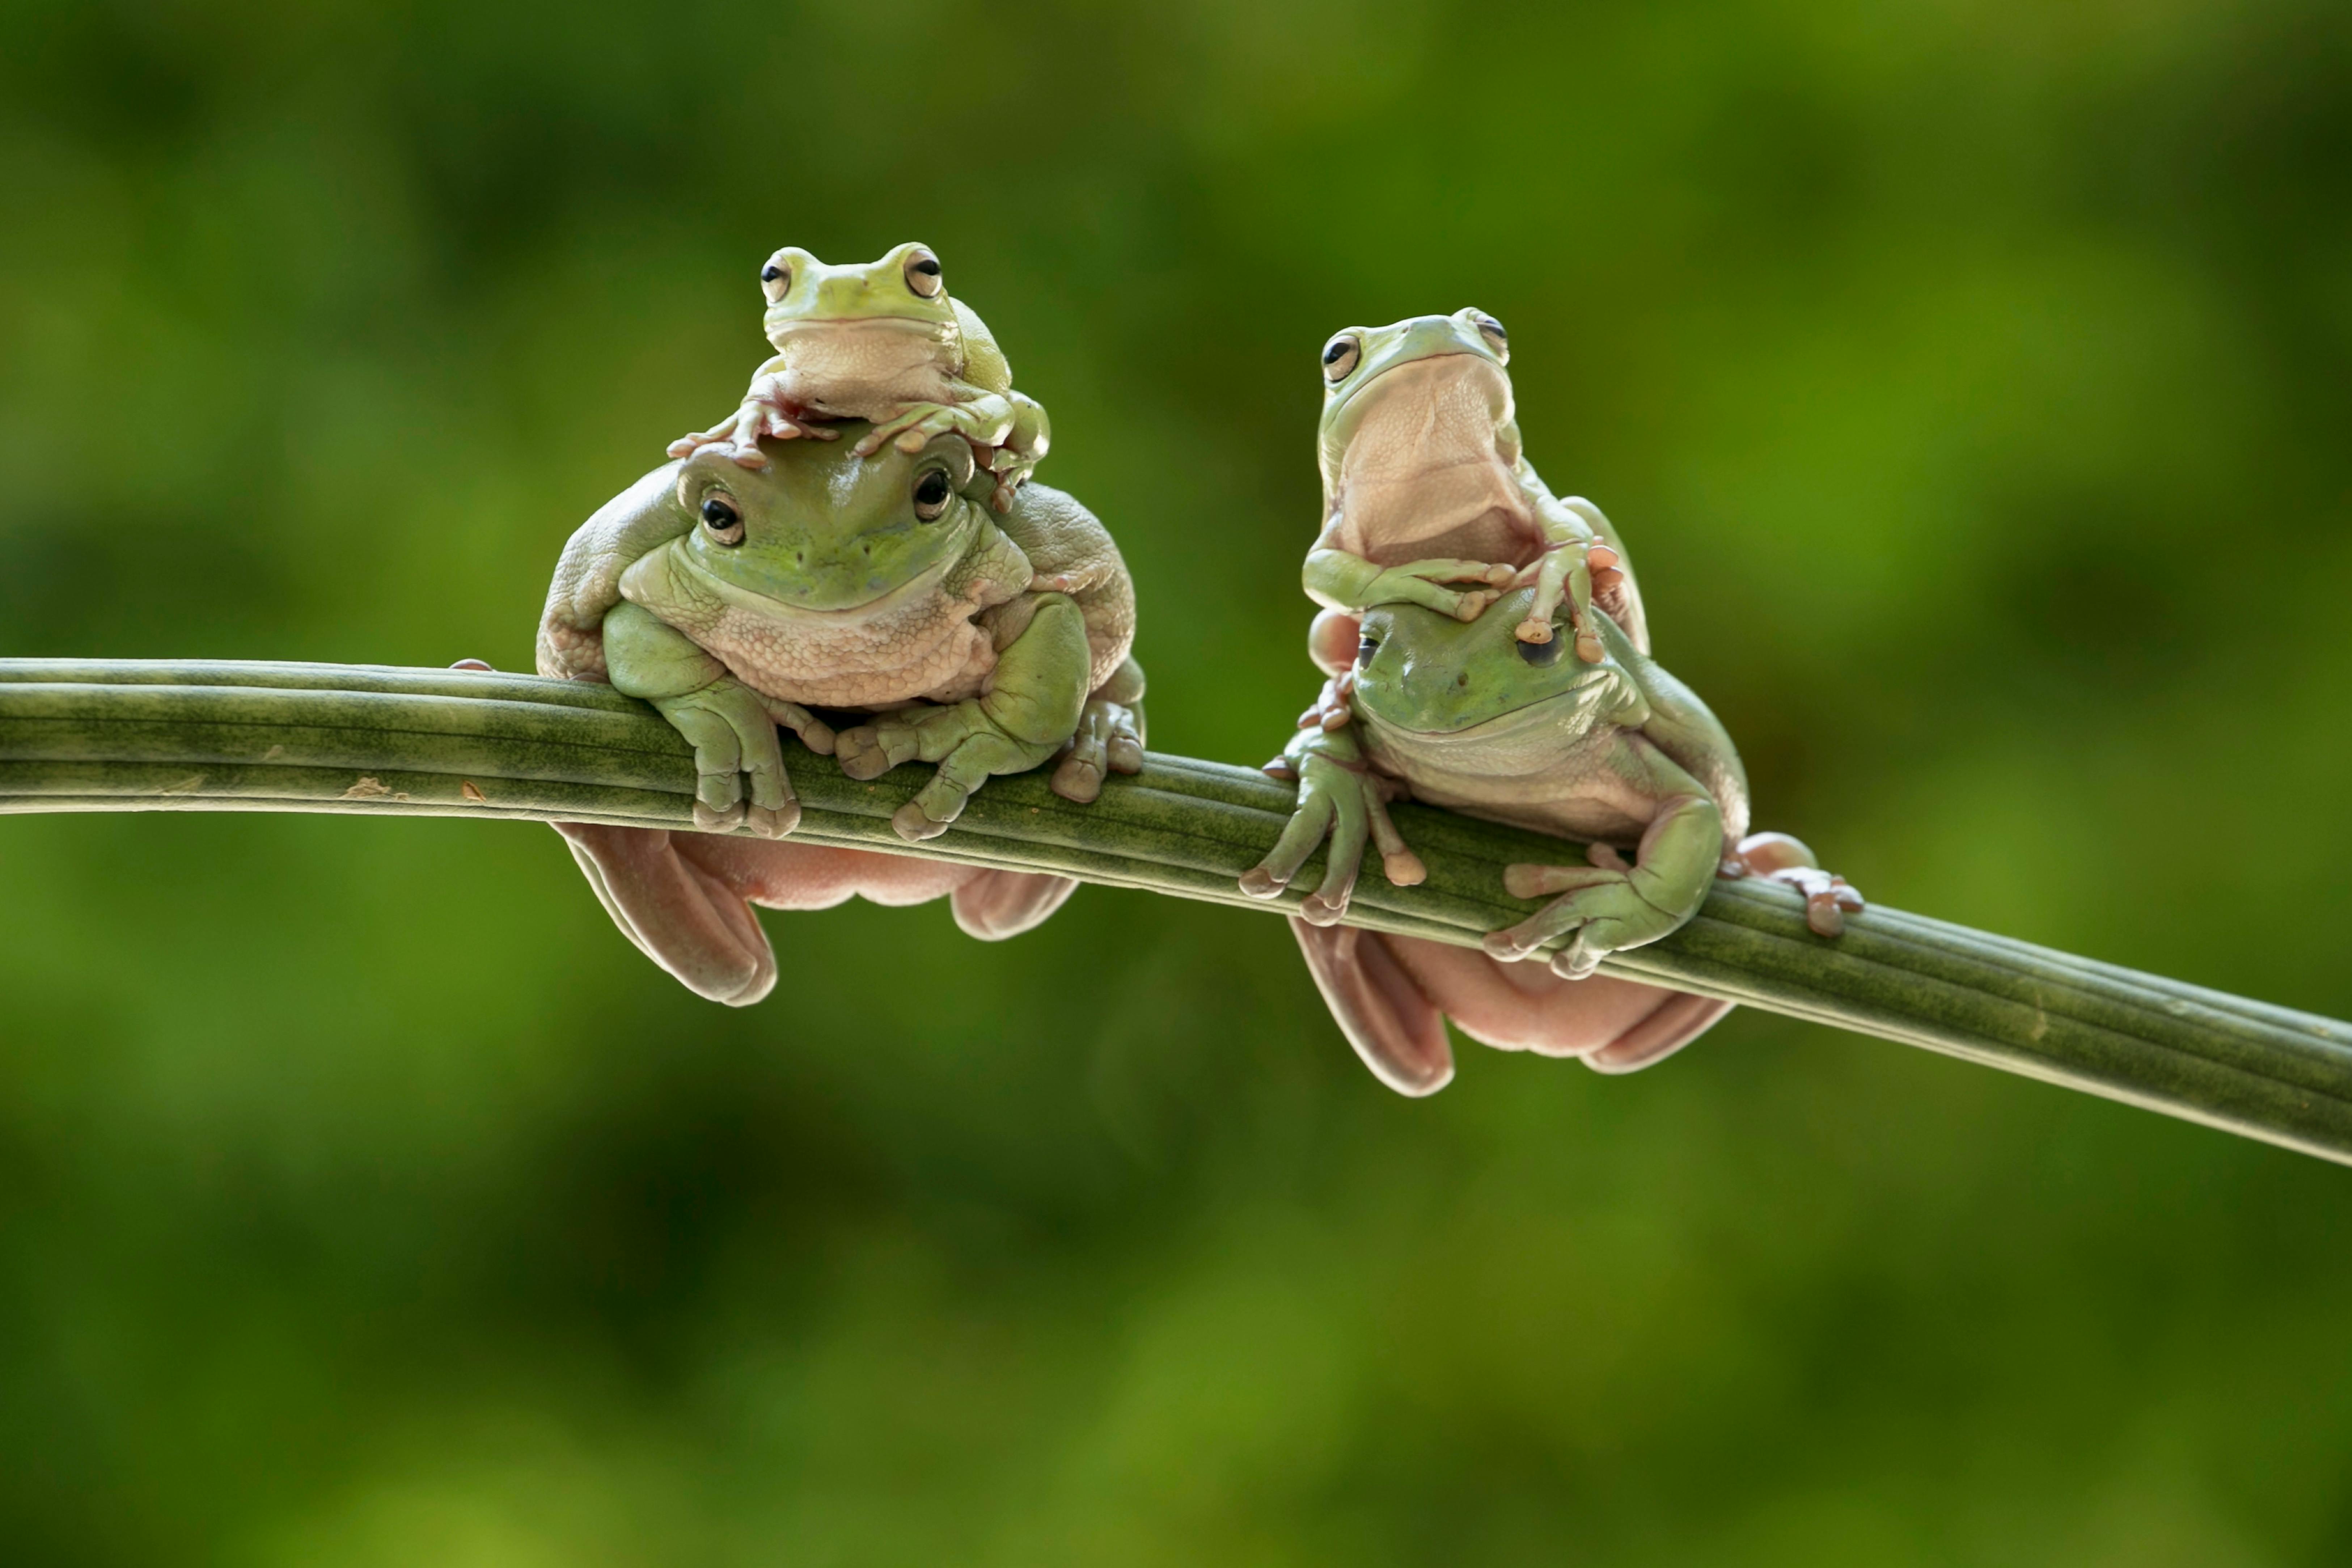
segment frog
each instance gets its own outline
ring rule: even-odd
[[[738,409],[719,424],[673,441],[668,455],[682,458],[713,447],[743,468],[765,467],[764,440],[837,439],[839,420],[867,420],[853,448],[862,458],[892,444],[912,454],[935,437],[953,432],[968,440],[993,479],[990,505],[1003,513],[1050,446],[1050,422],[1043,406],[1013,387],[1012,367],[980,316],[945,289],[940,261],[929,247],[908,241],[870,265],[827,266],[803,248],[786,247],[773,252],[760,269],[764,333],[777,353],[757,369]]]
[[[995,482],[961,433],[948,431],[859,456],[840,445],[761,437],[768,463],[751,470],[709,447],[650,471],[584,522],[563,548],[540,624],[536,660],[541,675],[601,680],[652,704],[694,747],[697,830],[782,839],[797,826],[802,811],[782,755],[780,726],[853,778],[870,779],[904,762],[936,763],[936,773],[891,819],[898,835],[913,843],[942,834],[987,778],[1060,758],[1051,787],[1074,802],[1095,799],[1106,774],[1141,767],[1143,673],[1132,656],[1133,588],[1112,537],[1076,499],[1043,485],[1024,485],[1001,517],[985,505]],[[846,420],[841,433],[860,436],[871,427]]]
[[[1541,645],[1553,636],[1562,604],[1580,660],[1603,663],[1603,638],[1588,623],[1586,609],[1597,599],[1638,648],[1649,648],[1646,621],[1622,541],[1600,508],[1582,497],[1557,498],[1525,457],[1509,374],[1508,331],[1494,314],[1468,306],[1449,315],[1417,316],[1378,328],[1347,327],[1328,340],[1319,356],[1326,395],[1317,437],[1325,522],[1302,570],[1303,586],[1323,609],[1310,631],[1310,654],[1328,674],[1339,674],[1352,660],[1355,616],[1379,605],[1413,603],[1469,622],[1516,585],[1532,585],[1536,593],[1514,630],[1518,640]]]
[[[1717,877],[1757,875],[1789,883],[1806,895],[1809,924],[1827,939],[1864,905],[1861,895],[1788,834],[1749,834],[1748,783],[1729,734],[1696,695],[1648,656],[1604,608],[1591,605],[1586,623],[1603,644],[1601,661],[1562,658],[1563,638],[1520,640],[1513,619],[1538,612],[1541,591],[1532,583],[1508,590],[1491,614],[1468,621],[1420,603],[1384,603],[1363,613],[1353,679],[1341,694],[1352,721],[1305,726],[1267,771],[1299,781],[1298,805],[1274,848],[1239,879],[1244,893],[1265,900],[1279,896],[1326,837],[1331,842],[1324,875],[1291,921],[1313,975],[1349,1042],[1383,1083],[1410,1095],[1434,1093],[1454,1073],[1444,1019],[1487,1045],[1578,1058],[1600,1071],[1628,1072],[1662,1059],[1713,1026],[1730,1004],[1595,973],[1608,955],[1661,940],[1693,917]],[[1426,875],[1387,809],[1402,797],[1587,843],[1583,863],[1515,863],[1502,869],[1502,886],[1516,899],[1551,900],[1472,950],[1341,926],[1368,844],[1392,884],[1413,885]]]

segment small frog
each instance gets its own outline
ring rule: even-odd
[[[1326,398],[1318,438],[1326,522],[1302,573],[1306,592],[1324,607],[1309,646],[1329,674],[1348,663],[1354,615],[1378,605],[1404,602],[1471,621],[1513,584],[1533,584],[1535,594],[1515,631],[1519,640],[1541,645],[1553,635],[1557,612],[1565,601],[1578,654],[1586,663],[1603,661],[1603,638],[1588,624],[1587,606],[1597,599],[1639,649],[1649,646],[1639,596],[1613,531],[1598,508],[1581,498],[1556,499],[1526,459],[1516,421],[1506,329],[1492,314],[1469,307],[1447,316],[1420,316],[1379,328],[1348,328],[1331,337],[1321,353]]]
[[[1562,658],[1559,640],[1521,641],[1506,616],[1534,614],[1539,590],[1529,584],[1496,602],[1506,614],[1464,622],[1422,605],[1386,604],[1364,614],[1345,725],[1309,724],[1267,771],[1300,779],[1299,807],[1274,850],[1240,880],[1245,893],[1270,898],[1283,889],[1328,834],[1332,845],[1324,879],[1293,923],[1313,973],[1349,1041],[1382,1080],[1408,1094],[1433,1093],[1452,1077],[1444,1016],[1488,1045],[1580,1057],[1601,1071],[1626,1071],[1655,1061],[1707,1028],[1729,1005],[1594,974],[1604,956],[1666,936],[1695,914],[1717,874],[1774,875],[1806,890],[1813,929],[1832,935],[1862,899],[1785,834],[1748,837],[1745,771],[1727,733],[1703,702],[1638,648],[1604,610],[1587,612],[1604,655],[1599,662]],[[1486,936],[1483,955],[1417,939],[1332,928],[1344,914],[1368,837],[1380,850],[1390,880],[1410,886],[1424,874],[1386,813],[1387,797],[1403,795],[1469,815],[1590,841],[1585,865],[1512,864],[1502,878],[1513,897],[1559,896],[1521,922]]]
[[[764,467],[749,470],[709,447],[656,469],[598,511],[566,543],[541,622],[537,660],[541,674],[602,680],[654,704],[696,749],[698,828],[783,837],[801,816],[777,739],[781,724],[860,780],[915,759],[940,763],[938,773],[892,820],[901,837],[917,841],[942,833],[985,779],[1064,755],[1052,786],[1071,800],[1092,800],[1107,771],[1134,772],[1141,766],[1143,674],[1129,654],[1135,623],[1131,584],[1111,537],[1074,498],[1043,486],[1024,487],[1000,521],[981,503],[993,484],[962,435],[945,432],[858,457],[838,446],[769,438]],[[858,711],[866,721],[837,733],[818,710]]]
[[[681,437],[668,450],[680,458],[711,446],[747,469],[765,467],[761,439],[835,438],[827,420],[870,420],[853,449],[865,457],[893,442],[911,454],[934,437],[952,433],[968,439],[994,479],[990,504],[1000,512],[1009,510],[1013,493],[1048,450],[1051,430],[1044,407],[1013,388],[1011,366],[981,318],[945,291],[940,260],[929,247],[910,241],[872,264],[830,267],[798,247],[779,248],[763,265],[759,278],[765,299],[764,331],[778,353],[758,369],[737,412],[710,429]]]

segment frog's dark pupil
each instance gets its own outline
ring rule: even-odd
[[[717,498],[705,500],[700,509],[701,515],[707,525],[714,531],[723,531],[740,522],[740,515],[724,501]]]
[[[925,258],[912,264],[912,270],[932,277],[938,277],[941,270],[940,263],[933,259]]]
[[[1328,347],[1322,359],[1326,364],[1336,363],[1348,351],[1349,346],[1344,340],[1335,342]]]
[[[1521,659],[1532,666],[1548,667],[1558,660],[1565,640],[1556,632],[1551,640],[1539,644],[1521,641],[1516,645]]]
[[[1358,661],[1360,665],[1368,664],[1377,653],[1380,645],[1377,640],[1368,637],[1360,641],[1358,652]]]
[[[935,469],[924,475],[919,482],[916,492],[917,500],[925,505],[937,505],[944,502],[949,492],[949,483],[944,473]]]

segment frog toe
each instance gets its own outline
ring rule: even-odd
[[[744,824],[749,810],[747,804],[740,799],[731,805],[724,807],[714,806],[706,801],[698,798],[693,806],[693,818],[697,830],[706,832],[731,832]]]
[[[893,828],[902,839],[911,842],[924,842],[942,835],[952,824],[952,820],[940,820],[929,816],[918,801],[910,801],[895,811],[891,819]]]
[[[836,761],[843,773],[854,780],[863,781],[879,777],[894,765],[876,725],[862,725],[836,732],[834,749]]]
[[[1057,795],[1077,804],[1090,804],[1098,798],[1105,775],[1104,748],[1098,743],[1090,748],[1076,748],[1065,757],[1051,777],[1049,786]]]
[[[796,798],[774,806],[752,805],[746,807],[743,826],[754,835],[764,838],[780,839],[788,836],[798,826],[803,810]]]

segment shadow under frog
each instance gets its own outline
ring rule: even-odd
[[[814,910],[861,895],[889,905],[948,896],[964,930],[991,940],[1034,927],[1066,898],[1075,884],[1055,876],[977,869],[786,840],[801,815],[777,740],[780,724],[859,779],[916,759],[940,764],[932,779],[892,820],[902,837],[920,840],[942,832],[987,778],[1060,758],[1052,787],[1071,800],[1092,800],[1107,772],[1135,772],[1141,765],[1143,676],[1129,653],[1135,622],[1131,584],[1108,532],[1072,497],[1032,483],[1000,519],[986,510],[994,483],[961,435],[944,434],[917,447],[857,453],[853,441],[766,443],[767,466],[753,471],[710,449],[656,469],[592,517],[566,544],[541,624],[537,663],[542,675],[604,680],[654,703],[696,749],[698,834],[562,824],[583,868],[618,925],[647,954],[701,995],[740,1005],[759,1000],[776,979],[775,957],[749,905]],[[821,712],[863,720],[839,731]]]
[[[1333,843],[1323,882],[1291,921],[1312,973],[1349,1040],[1381,1080],[1407,1094],[1433,1093],[1454,1072],[1444,1020],[1488,1046],[1579,1058],[1599,1071],[1628,1072],[1660,1059],[1709,1027],[1731,1004],[1594,973],[1605,955],[1671,934],[1697,910],[1717,875],[1771,875],[1805,891],[1814,930],[1832,935],[1862,900],[1784,834],[1748,835],[1748,782],[1727,733],[1696,695],[1643,653],[1603,611],[1586,612],[1605,652],[1600,661],[1560,656],[1565,640],[1518,641],[1515,624],[1535,603],[1530,586],[1467,624],[1418,605],[1384,604],[1363,615],[1356,666],[1333,686],[1331,703],[1268,770],[1300,778],[1300,806],[1274,851],[1241,882],[1255,897],[1278,894],[1328,835]],[[1417,883],[1423,873],[1382,805],[1394,795],[1591,844],[1584,865],[1513,864],[1502,873],[1506,889],[1522,900],[1559,895],[1518,924],[1487,935],[1483,952],[1339,926],[1367,841],[1377,847],[1392,882]]]

